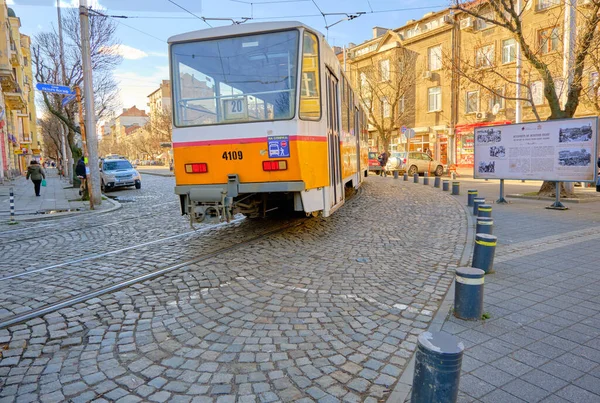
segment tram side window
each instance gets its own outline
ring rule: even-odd
[[[300,99],[300,108],[299,115],[301,119],[310,120],[319,120],[321,115],[320,82],[319,62],[318,51],[319,51],[318,40],[315,34],[305,31],[303,37],[302,75]]]

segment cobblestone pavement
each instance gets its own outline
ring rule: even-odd
[[[466,346],[461,376],[459,402],[570,402],[583,403],[600,401],[600,274],[598,270],[600,230],[600,203],[568,204],[570,211],[555,211],[543,209],[551,202],[514,199],[510,205],[493,205],[494,233],[499,237],[494,266],[497,273],[486,275],[485,284],[484,310],[490,314],[490,319],[478,322],[465,322],[450,316],[443,327],[443,331],[455,334]]]
[[[388,178],[370,178],[360,194],[329,219],[314,219],[230,251],[157,278],[0,331],[0,343],[7,346],[0,361],[1,402],[24,401],[221,401],[375,401],[386,397],[414,349],[417,335],[427,327],[452,281],[452,272],[463,250],[466,233],[464,210],[445,192]],[[186,239],[169,242],[169,252],[197,253],[198,249],[214,247],[212,237],[200,236],[193,245]],[[245,225],[256,229],[257,224],[244,222],[229,230],[229,237],[240,237]]]

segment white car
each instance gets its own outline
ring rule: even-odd
[[[118,187],[124,187],[133,186],[137,189],[141,189],[141,176],[139,173],[129,161],[125,159],[105,159],[100,162],[101,187],[103,192],[109,191]]]
[[[443,175],[444,169],[442,163],[430,157],[425,153],[419,152],[409,152],[407,157],[407,152],[393,152],[388,160],[386,167],[386,171],[391,172],[398,170],[401,173],[407,172],[410,177],[416,173],[421,174],[425,172],[439,176]]]

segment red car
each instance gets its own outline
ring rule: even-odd
[[[380,165],[378,158],[378,153],[376,152],[369,152],[368,156],[369,160],[368,159],[369,165],[369,170],[370,172],[374,172],[378,174],[382,171],[382,167]]]

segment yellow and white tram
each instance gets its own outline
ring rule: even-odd
[[[256,218],[275,208],[286,208],[327,217],[344,203],[346,187],[358,188],[368,171],[368,159],[366,117],[353,93],[336,56],[321,34],[298,22],[269,22],[213,28],[178,35],[169,39],[173,111],[173,147],[176,183],[175,191],[180,197],[182,214],[190,214],[192,222],[201,222],[207,217],[228,219],[237,213]]]

